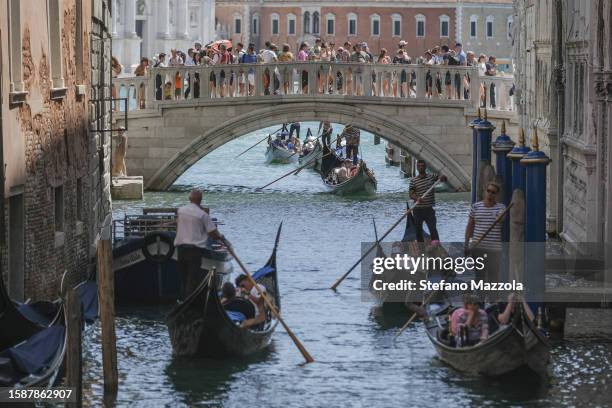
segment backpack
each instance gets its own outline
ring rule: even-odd
[[[455,55],[449,55],[448,58],[448,65],[458,66],[461,65],[460,59],[459,56]]]

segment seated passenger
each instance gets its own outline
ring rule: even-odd
[[[301,143],[299,138],[295,137],[293,138],[293,142],[295,150],[296,151],[300,150],[301,146]]]
[[[456,338],[456,343],[459,347],[464,346],[469,346],[474,345],[481,341],[485,340],[488,336],[488,317],[485,311],[480,309],[479,304],[479,299],[476,295],[470,294],[464,295],[464,307],[456,310],[452,313],[451,320],[451,333]]]
[[[336,168],[333,170],[334,180],[336,184],[338,184],[342,183],[347,180],[348,180],[349,176],[348,169],[347,167],[344,163],[343,166]]]
[[[236,286],[241,289],[241,294],[251,301],[255,307],[255,314],[254,318],[243,322],[240,327],[248,327],[262,323],[265,321],[265,303],[263,298],[260,294],[260,291],[266,294],[266,287],[258,283],[259,292],[246,275],[242,274],[236,278]]]
[[[222,287],[222,296],[221,303],[226,311],[241,313],[245,318],[237,321],[241,323],[255,317],[256,309],[250,301],[236,296],[236,289],[231,282],[225,282]]]
[[[351,164],[349,166],[349,177],[351,178],[355,176],[358,172],[359,168],[359,165],[352,165],[352,161]]]
[[[516,295],[512,292],[508,297],[508,301],[505,308],[503,312],[498,315],[498,320],[501,325],[505,325],[509,324],[516,305],[520,301],[516,299]],[[523,308],[529,320],[533,322],[535,318],[531,309],[527,303],[523,300],[519,300],[523,303]]]

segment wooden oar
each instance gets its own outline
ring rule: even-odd
[[[252,277],[252,276],[238,257],[234,251],[230,243],[224,240],[228,250],[237,262],[247,278],[256,289],[258,293],[262,298],[274,316],[279,321],[303,356],[307,363],[315,362],[313,358],[283,320],[275,306],[270,300],[265,292],[260,289],[259,286]]]
[[[508,206],[497,218],[494,222],[474,245],[469,249],[474,249],[490,232],[504,217],[507,212],[513,205],[512,201]],[[416,311],[402,327],[395,336],[394,340],[402,334],[408,326],[416,317],[418,313]],[[427,305],[440,290],[436,290],[431,293],[424,301],[421,306],[422,307]]]
[[[354,265],[342,276],[332,285],[330,289],[335,290],[340,284],[360,263],[388,234],[405,218],[411,213],[418,204],[416,203],[412,207],[408,208],[398,220],[382,235],[380,239],[376,240],[376,241]],[[420,198],[421,199],[425,197],[433,190],[437,183],[436,181]]]
[[[290,175],[295,173],[296,175],[304,168],[308,166],[313,162],[319,158],[315,157],[309,161],[305,164],[301,166],[296,169],[294,169],[280,177],[269,183],[263,186],[256,189],[256,191],[259,191]],[[322,156],[321,158],[329,154],[330,153],[327,154]]]
[[[258,145],[259,144],[265,140],[269,139],[268,138],[282,130],[282,128],[280,128],[273,133],[268,135],[261,140],[257,142],[257,143],[245,150],[243,152],[236,156],[234,157],[236,158],[240,157],[242,155]]]
[[[417,317],[418,313],[416,311],[400,329],[396,335],[395,334],[394,340],[398,338],[405,330],[413,320]],[[426,306],[433,298],[438,292],[437,290],[433,292],[422,302],[421,307]]]

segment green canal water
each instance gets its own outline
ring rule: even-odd
[[[204,201],[214,215],[226,223],[219,228],[232,242],[244,262],[253,270],[264,264],[272,248],[275,230],[280,222],[284,223],[278,257],[279,276],[284,319],[315,359],[315,363],[306,366],[287,334],[279,326],[270,348],[250,358],[220,361],[212,359],[173,359],[167,329],[164,323],[168,308],[120,308],[117,312],[117,341],[120,382],[116,405],[129,407],[188,406],[259,407],[480,407],[503,407],[610,406],[612,399],[612,343],[577,341],[560,343],[554,346],[550,381],[544,383],[525,375],[493,379],[465,376],[439,362],[422,326],[414,323],[395,343],[393,337],[408,315],[382,315],[369,303],[361,300],[358,270],[342,284],[337,294],[327,289],[360,255],[360,242],[373,240],[372,218],[382,231],[391,225],[405,208],[407,181],[401,178],[397,167],[386,167],[384,163],[384,144],[373,145],[373,135],[362,135],[363,156],[378,178],[378,193],[373,197],[342,198],[326,194],[319,177],[310,170],[288,177],[260,193],[254,190],[287,172],[293,165],[265,165],[263,143],[236,160],[236,155],[276,128],[269,128],[247,135],[225,145],[201,160],[178,180],[170,192],[146,194],[143,202],[114,202],[114,216],[121,219],[125,213],[140,213],[142,207],[184,205],[190,187],[200,187],[206,191]],[[445,241],[462,240],[469,206],[469,194],[437,194],[437,213],[441,239]],[[101,406],[103,389],[99,327],[94,325],[86,335],[84,378],[84,394],[88,405]],[[401,227],[387,238],[396,241],[401,238]],[[309,124],[316,133],[317,123],[302,124],[302,139]]]

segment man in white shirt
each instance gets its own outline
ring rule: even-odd
[[[201,207],[202,197],[202,191],[193,189],[190,193],[189,198],[190,203],[178,209],[177,230],[174,244],[178,252],[177,272],[180,280],[180,295],[182,299],[185,299],[201,281],[204,277],[200,271],[201,261],[201,249],[206,247],[209,238],[224,241],[224,237],[218,230],[211,218]]]

